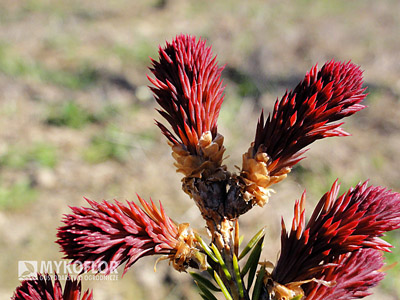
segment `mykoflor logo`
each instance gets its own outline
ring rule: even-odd
[[[36,275],[38,271],[38,262],[36,261],[18,261],[18,279],[21,280],[27,279],[29,278],[36,277]]]
[[[45,274],[56,274],[59,279],[65,278],[69,275],[76,275],[82,274],[80,277],[86,280],[118,280],[118,273],[117,269],[118,263],[114,262],[108,262],[104,261],[99,264],[99,262],[91,262],[85,261],[85,267],[82,263],[78,262],[72,264],[67,261],[18,261],[18,280],[26,280],[32,278],[36,278],[38,273]],[[91,271],[85,274],[82,273],[86,270],[91,270],[91,264],[98,266],[92,270],[104,270],[109,269],[113,270],[110,274],[106,275],[104,271]],[[110,265],[108,269],[109,263]]]

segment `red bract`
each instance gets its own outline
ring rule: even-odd
[[[362,72],[359,67],[349,62],[344,63],[332,61],[325,64],[319,72],[316,64],[293,91],[284,95],[280,101],[277,100],[273,111],[264,123],[264,117],[262,112],[258,124],[253,149],[253,156],[259,151],[267,154],[269,158],[268,162],[270,177],[287,167],[291,167],[302,159],[301,155],[305,152],[303,148],[319,139],[334,136],[344,136],[349,135],[339,126],[344,123],[331,123],[351,115],[365,107],[359,104],[366,96],[364,93]]]
[[[167,43],[164,48],[159,47],[159,61],[152,60],[153,66],[150,70],[154,75],[156,79],[148,78],[155,87],[150,87],[162,109],[158,111],[170,124],[174,134],[158,121],[157,124],[163,133],[174,145],[183,144],[192,155],[201,154],[197,146],[203,133],[210,131],[214,140],[217,134],[217,120],[223,99],[223,87],[220,78],[223,67],[218,66],[210,47],[206,47],[206,42],[187,35],[179,35],[171,43]]]
[[[351,115],[365,107],[359,104],[366,96],[362,87],[363,82],[362,73],[359,67],[349,62],[347,63],[336,62],[332,60],[324,65],[319,72],[316,66],[307,74],[302,82],[292,91],[284,95],[280,101],[276,101],[274,109],[265,122],[263,111],[257,125],[255,140],[247,152],[243,156],[243,163],[241,175],[245,183],[246,198],[262,207],[267,202],[271,192],[270,186],[284,179],[296,163],[303,159],[302,155],[308,149],[303,149],[316,140],[333,136],[344,136],[349,135],[339,126],[344,123],[331,123]]]
[[[331,287],[313,282],[308,284],[306,288],[306,295],[305,300],[345,300],[362,298],[372,294],[369,289],[376,286],[384,277],[385,274],[379,270],[384,266],[382,252],[372,249],[360,249],[360,250],[342,255],[333,261],[337,266],[325,269],[321,274],[321,278],[326,281],[336,283]]]
[[[58,229],[58,243],[65,254],[65,258],[72,259],[74,263],[81,263],[85,271],[91,270],[102,271],[108,274],[126,261],[124,273],[141,257],[150,255],[159,254],[167,255],[175,268],[181,271],[186,267],[190,258],[196,254],[194,233],[188,228],[188,224],[181,224],[177,225],[166,215],[160,202],[160,211],[153,202],[149,204],[137,196],[144,209],[139,208],[135,203],[127,201],[127,206],[117,201],[113,204],[106,201],[99,203],[87,199],[92,208],[76,207],[71,207],[74,214],[66,215],[63,221],[66,225]]]
[[[71,279],[68,275],[65,285],[63,294],[61,285],[56,274],[55,277],[54,286],[53,286],[51,278],[48,274],[38,274],[36,278],[24,280],[21,284],[16,290],[11,300],[93,300],[92,292],[86,291],[81,298],[81,283],[79,280]]]
[[[340,255],[363,248],[371,248],[388,252],[391,245],[379,238],[385,232],[400,228],[400,194],[379,187],[367,186],[367,182],[359,184],[338,198],[336,198],[339,190],[339,186],[336,181],[329,192],[324,195],[317,205],[307,225],[305,225],[305,193],[295,205],[295,214],[290,233],[286,234],[286,228],[282,219],[281,255],[271,277],[281,284],[314,278],[320,271],[331,266],[332,260]]]

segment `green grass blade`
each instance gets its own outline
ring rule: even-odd
[[[196,280],[195,281],[195,282],[198,287],[202,293],[203,297],[203,299],[212,300],[217,300],[217,298],[212,294],[210,290],[209,290],[202,284]]]
[[[254,247],[246,263],[241,272],[241,276],[245,276],[251,267],[252,266],[255,264],[257,268],[257,266],[261,252],[263,248],[263,243],[264,237],[262,237]]]
[[[218,263],[218,260],[213,253],[213,252],[209,247],[197,233],[195,233],[195,236],[197,240],[200,244],[203,249],[206,253],[214,262]]]
[[[233,266],[235,274],[235,276],[239,292],[240,297],[243,298],[244,296],[244,290],[242,280],[238,263],[238,259],[237,259],[236,255],[233,255]]]
[[[220,287],[222,292],[227,300],[233,300],[231,294],[230,296],[229,292],[222,281],[220,277],[217,273],[218,272],[214,271],[214,277],[216,281]]]
[[[241,235],[239,238],[239,247],[241,245],[244,239],[244,235]]]
[[[289,300],[298,300],[302,299],[303,295],[298,295],[294,297]]]
[[[247,281],[247,287],[249,288],[251,287],[253,283],[254,277],[256,274],[259,260],[260,262],[260,257],[262,250],[264,246],[264,237],[262,237],[258,242],[251,254],[248,261],[251,261],[249,265],[250,265],[249,276],[248,274]]]
[[[199,294],[203,300],[211,300],[207,298],[204,294],[200,293]]]
[[[189,272],[192,277],[193,277],[195,281],[197,281],[203,285],[210,290],[215,291],[220,291],[220,289],[214,285],[211,281],[197,273],[193,272]]]
[[[238,258],[240,260],[253,248],[264,235],[265,233],[265,227],[255,234],[255,235],[249,242],[240,254]]]
[[[258,275],[256,281],[253,291],[252,296],[252,300],[258,300],[260,295],[262,285],[263,281],[263,278],[265,274],[265,268],[263,267],[261,267]]]
[[[214,277],[214,269],[210,266],[209,265],[206,271],[210,274],[210,275],[213,279]]]
[[[232,277],[223,259],[221,254],[217,248],[213,243],[211,246],[211,247],[214,253],[216,258],[217,258],[218,262],[221,266],[222,269],[227,279],[230,280],[232,279]]]

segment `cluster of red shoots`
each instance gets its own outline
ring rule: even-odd
[[[361,298],[370,294],[369,289],[377,285],[384,277],[382,251],[389,251],[392,246],[380,238],[385,232],[400,228],[400,194],[381,187],[368,186],[367,182],[359,184],[338,197],[339,186],[337,180],[330,189],[321,199],[307,223],[305,211],[305,192],[295,204],[292,225],[288,231],[282,219],[281,254],[272,271],[265,276],[264,285],[301,286],[304,299],[348,299]],[[91,207],[72,207],[72,214],[64,215],[64,225],[58,229],[57,240],[66,258],[84,264],[84,271],[93,270],[109,272],[126,262],[124,274],[139,258],[150,255],[165,255],[177,270],[183,271],[190,267],[203,269],[205,263],[201,258],[202,250],[195,235],[188,225],[175,223],[166,215],[162,206],[158,209],[153,202],[148,203],[138,197],[143,209],[132,202],[123,203],[97,202],[87,200]],[[268,170],[266,176],[286,175],[294,165],[304,158],[305,147],[317,140],[327,137],[348,135],[337,121],[365,108],[360,102],[366,97],[361,70],[351,62],[344,63],[331,60],[320,69],[316,65],[295,88],[276,102],[272,113],[265,119],[262,111],[257,125],[255,137],[246,159],[254,159]],[[170,129],[157,120],[157,124],[172,146],[179,146],[193,156],[203,156],[199,142],[204,134],[210,134],[213,141],[217,135],[217,119],[224,96],[221,78],[222,67],[218,66],[210,47],[206,46],[205,41],[191,36],[181,35],[159,50],[159,61],[153,60],[152,72],[155,78],[149,77],[155,98],[160,107],[159,113],[168,122]],[[63,294],[59,281],[53,283],[40,274],[38,280],[25,280],[15,293],[13,299],[80,299],[80,282],[68,279]],[[107,270],[100,270],[100,264],[103,260],[109,262]],[[92,299],[92,295],[86,292],[82,299]],[[283,299],[276,294],[270,294],[271,299]],[[252,170],[241,170],[244,178]],[[244,185],[243,192],[254,191]]]

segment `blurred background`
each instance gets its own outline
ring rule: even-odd
[[[219,130],[225,137],[226,163],[231,171],[241,163],[241,156],[248,148],[254,136],[256,122],[262,108],[267,112],[271,111],[274,101],[296,85],[316,62],[320,66],[332,58],[344,61],[351,60],[363,68],[369,95],[366,101],[368,108],[346,120],[344,128],[352,137],[327,139],[313,144],[305,160],[295,167],[289,177],[275,187],[276,193],[265,208],[256,208],[241,218],[241,230],[247,241],[261,226],[268,225],[263,258],[275,262],[279,251],[280,217],[290,223],[294,201],[307,188],[307,208],[310,215],[314,205],[338,177],[341,182],[343,192],[360,181],[370,179],[370,184],[387,186],[400,193],[400,0],[373,1],[239,1],[129,0],[102,1],[0,0],[0,299],[8,299],[19,284],[17,266],[20,260],[59,261],[62,255],[54,241],[63,214],[71,212],[68,206],[87,206],[83,197],[99,201],[103,199],[136,200],[136,192],[145,199],[161,200],[169,216],[179,222],[188,222],[202,231],[204,224],[195,205],[180,189],[181,174],[175,174],[170,148],[154,123],[155,118],[160,119],[154,109],[156,105],[148,89],[149,57],[157,58],[157,46],[183,32],[208,39],[221,65],[227,64],[223,75],[226,95],[219,119]],[[115,281],[83,281],[83,289],[93,288],[95,299],[200,299],[190,277],[176,272],[163,261],[158,264],[156,273],[152,270],[156,257],[147,257],[135,264],[122,279]],[[395,266],[370,299],[400,299],[400,266]],[[400,260],[400,232],[387,235],[386,240],[397,246],[391,254],[386,255],[388,264]]]

